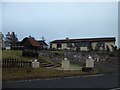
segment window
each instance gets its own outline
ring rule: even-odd
[[[61,44],[59,44],[61,43],[57,44],[57,48],[61,48]]]

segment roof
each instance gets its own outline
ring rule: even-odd
[[[77,39],[65,39],[59,40],[55,40],[49,43],[64,43],[69,42],[73,43],[78,42],[100,42],[98,41],[108,42],[112,41],[115,42],[116,41],[115,37],[106,37],[102,38],[91,38]]]
[[[37,40],[37,43],[38,41],[40,45],[44,45],[48,46],[46,42],[43,40]]]
[[[21,41],[21,44],[27,46],[31,46],[40,47],[40,45],[34,38],[30,38],[29,36],[29,38],[27,37],[25,38]]]
[[[39,47],[40,45],[37,41],[31,38],[30,37],[29,41],[32,46],[34,46]]]

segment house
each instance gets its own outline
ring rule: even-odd
[[[50,42],[50,48],[53,49],[63,49],[61,50],[66,49],[73,49],[74,50],[79,49],[81,51],[97,50],[106,50],[113,51],[114,49],[113,48],[115,45],[115,41],[116,41],[115,37],[106,37],[102,38],[91,38],[77,39],[70,39],[68,38],[60,40],[55,40]]]
[[[19,44],[19,45],[24,47],[26,49],[30,49],[37,50],[41,49],[42,46],[39,44],[40,43],[36,41],[33,37],[29,36],[30,37],[25,37]]]
[[[21,44],[21,41],[19,41],[14,45],[13,44],[12,49],[15,50],[23,50],[24,49],[24,45]]]
[[[30,37],[25,37],[22,41],[18,41],[16,44],[16,45],[13,46],[12,49],[20,49],[21,50],[25,48],[31,48],[39,50],[44,49],[42,50],[48,49],[48,46],[46,42],[44,41],[46,40],[35,40],[33,37],[29,36]]]
[[[40,48],[44,50],[48,49],[48,44],[44,41],[46,40],[37,40],[37,41],[40,45],[42,48]]]
[[[33,37],[29,36],[30,37],[26,37],[20,42],[21,46],[23,46],[24,47],[22,52],[22,56],[25,57],[38,57],[39,55],[39,51],[41,48],[41,46]]]

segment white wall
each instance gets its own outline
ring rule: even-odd
[[[96,44],[99,42],[93,42],[91,43],[93,50],[95,50]]]
[[[57,44],[52,44],[52,48],[57,49]]]
[[[63,49],[67,49],[67,43],[62,43],[61,48]]]

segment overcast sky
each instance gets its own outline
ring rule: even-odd
[[[93,37],[91,38],[98,37],[112,37],[110,36],[116,37],[117,40],[118,38],[118,3],[116,2],[73,2],[66,2],[62,3],[58,2],[57,3],[53,2],[46,2],[48,3],[42,2],[6,2],[2,4],[3,16],[3,20],[2,25],[3,25],[2,29],[3,34],[5,34],[10,31],[10,32],[14,31],[17,35],[18,39],[21,40],[25,37],[30,35],[34,37],[38,40],[41,39],[42,36],[44,36],[47,41],[48,42],[57,39],[65,39],[66,37],[73,38],[86,38]],[[116,45],[118,44],[117,42]]]

